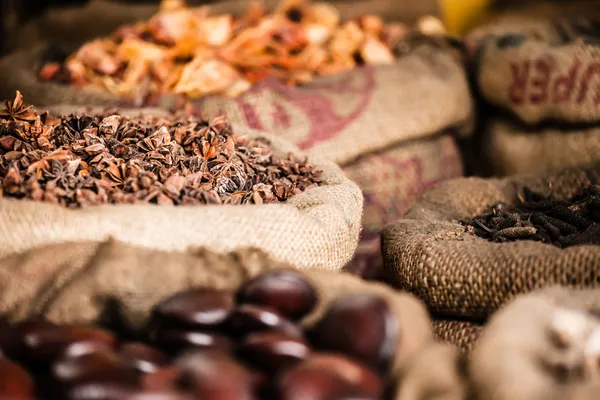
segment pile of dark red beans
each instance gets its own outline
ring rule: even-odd
[[[111,330],[85,326],[59,326],[43,321],[27,321],[0,329],[0,399],[171,400],[197,399],[208,400],[367,400],[386,399],[394,384],[387,377],[398,340],[399,324],[386,301],[378,296],[363,294],[348,294],[330,303],[322,319],[310,329],[303,329],[298,323],[317,306],[317,293],[301,273],[289,270],[272,270],[248,281],[235,293],[206,289],[194,289],[176,294],[155,307],[146,331],[133,341],[125,341]]]

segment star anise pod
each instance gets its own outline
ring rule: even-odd
[[[5,110],[0,110],[0,118],[14,120],[14,121],[31,122],[35,120],[39,116],[35,110],[32,110],[33,106],[31,105],[27,105],[23,103],[23,97],[19,90],[18,92],[17,90],[15,98],[13,101],[5,101]]]

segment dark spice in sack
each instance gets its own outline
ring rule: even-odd
[[[499,203],[517,204],[525,188],[548,197],[552,193],[557,202],[566,202],[587,186],[600,184],[600,165],[595,164],[584,168],[575,167],[544,174],[520,176],[503,179],[468,178],[451,180],[440,184],[424,194],[403,219],[388,225],[382,235],[382,247],[386,271],[393,284],[416,295],[426,303],[436,318],[483,322],[500,307],[517,295],[555,284],[578,288],[596,288],[600,282],[600,274],[597,267],[600,262],[600,246],[577,245],[562,249],[551,244],[529,240],[523,240],[497,243],[468,232],[459,221],[468,221]],[[553,214],[553,218],[560,219],[561,215]]]

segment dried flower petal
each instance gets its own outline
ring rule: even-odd
[[[306,0],[283,0],[273,13],[268,14],[259,2],[251,2],[246,15],[236,19],[231,14],[211,15],[209,7],[188,8],[184,0],[163,0],[159,12],[146,21],[130,26],[123,26],[107,38],[96,39],[84,45],[62,64],[50,63],[42,67],[39,73],[40,79],[67,82],[76,86],[88,85],[102,88],[112,93],[130,97],[139,102],[147,102],[161,94],[174,92],[193,98],[214,94],[235,97],[250,89],[251,85],[269,77],[275,77],[290,85],[308,82],[315,76],[337,73],[357,66],[354,57],[363,59],[357,64],[368,63],[377,64],[393,62],[392,49],[407,35],[407,26],[400,24],[384,24],[380,17],[367,15],[343,23],[339,11],[331,4]],[[432,16],[419,20],[417,29],[428,34],[437,35],[445,32],[443,24]]]

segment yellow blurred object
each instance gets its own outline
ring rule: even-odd
[[[452,34],[459,35],[463,33],[485,14],[490,6],[492,5],[493,0],[438,0],[442,17],[448,31]]]

